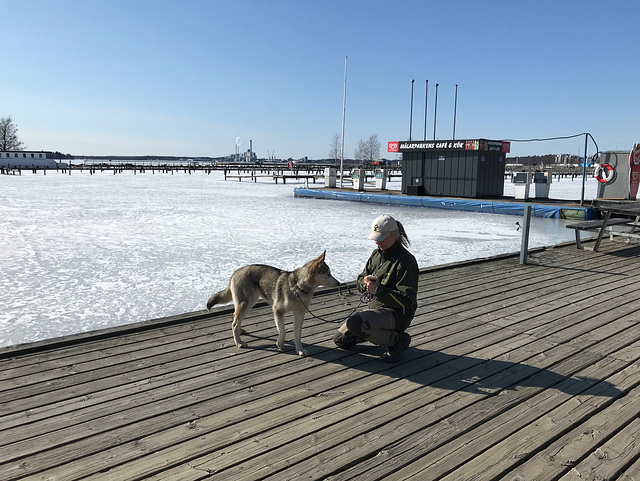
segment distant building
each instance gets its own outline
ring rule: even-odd
[[[257,160],[257,154],[251,150],[247,150],[247,151],[243,153],[243,161],[246,162],[256,162]]]
[[[66,167],[68,164],[61,164],[55,160],[55,154],[53,152],[45,151],[0,151],[0,167],[17,168],[51,168]]]

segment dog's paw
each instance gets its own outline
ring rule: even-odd
[[[298,351],[299,356],[303,357],[307,357],[309,354],[308,350],[302,349]]]
[[[282,351],[284,348],[284,340],[283,342],[279,343],[281,342],[276,342],[276,348],[280,351]]]
[[[237,348],[246,348],[247,346],[247,344],[243,341],[237,341],[236,344]]]

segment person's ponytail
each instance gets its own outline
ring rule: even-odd
[[[398,228],[398,234],[401,242],[404,247],[408,247],[410,244],[410,242],[403,226],[400,222],[396,220],[396,221]]]

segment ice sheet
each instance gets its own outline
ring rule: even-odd
[[[221,171],[209,175],[203,172],[165,174],[102,173],[43,173],[0,177],[0,347],[204,309],[209,295],[225,286],[233,270],[250,263],[264,263],[291,270],[327,250],[327,261],[338,280],[354,280],[375,245],[366,239],[372,219],[382,213],[390,213],[404,224],[420,267],[424,267],[520,250],[521,234],[517,229],[518,217],[456,211],[295,198],[292,191],[302,183],[277,184],[264,178],[259,182],[224,180]],[[562,220],[532,218],[531,248],[571,240],[573,235]],[[554,180],[550,192],[551,198],[580,199],[581,180]],[[586,200],[595,197],[595,181],[588,178]],[[505,195],[513,195],[513,184],[505,182]],[[389,188],[399,188],[399,183],[390,183]]]

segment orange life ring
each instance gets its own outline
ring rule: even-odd
[[[615,172],[613,168],[610,164],[606,163],[601,165],[595,170],[594,175],[597,180],[602,183],[606,183],[610,182],[613,178]]]

